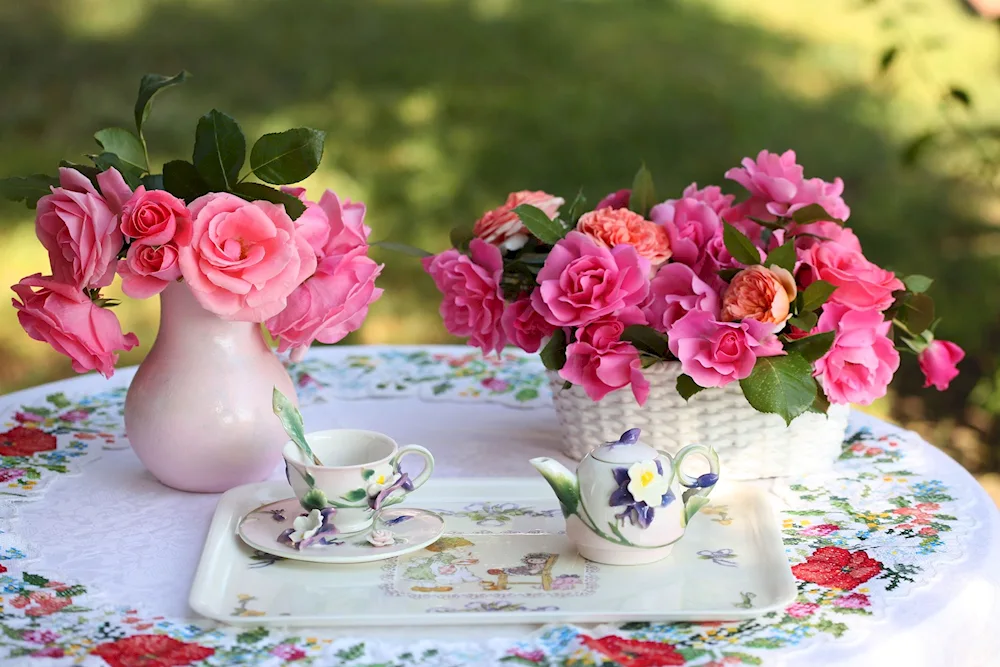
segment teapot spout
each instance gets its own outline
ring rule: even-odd
[[[539,457],[529,460],[530,464],[537,469],[549,484],[557,497],[564,517],[568,517],[576,512],[580,498],[578,481],[576,475],[559,462],[549,457]]]

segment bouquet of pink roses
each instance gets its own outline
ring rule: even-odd
[[[126,296],[143,299],[158,294],[173,282],[184,281],[202,307],[224,319],[265,323],[282,352],[291,348],[294,359],[315,340],[333,344],[362,325],[369,305],[383,292],[374,285],[382,267],[367,256],[369,228],[364,225],[365,205],[342,200],[328,189],[317,202],[309,201],[303,188],[286,187],[309,176],[321,161],[325,134],[303,127],[261,136],[249,151],[249,169],[241,175],[247,155],[246,139],[236,121],[215,109],[199,119],[191,161],[168,161],[157,174],[150,163],[143,128],[155,94],[186,79],[184,72],[174,77],[151,75],[143,77],[134,111],[136,133],[120,128],[103,129],[94,135],[102,151],[89,157],[94,166],[61,162],[58,177],[43,175],[0,179],[0,194],[36,209],[36,233],[49,255],[51,275],[32,274],[13,286],[19,322],[31,338],[45,342],[71,359],[76,372],[95,370],[110,378],[120,350],[128,350],[139,343],[134,333],[124,334],[111,308],[116,303],[100,294],[118,274]]]
[[[934,306],[925,293],[933,281],[917,274],[902,278],[866,259],[857,236],[844,224],[851,212],[842,198],[843,182],[807,179],[792,150],[780,155],[764,151],[725,173],[750,195],[739,202],[716,186],[689,185],[679,198],[657,203],[651,174],[643,167],[629,190],[613,192],[589,211],[581,195],[566,209],[564,199],[541,192],[519,191],[477,221],[471,235],[453,234],[456,247],[422,261],[444,298],[440,311],[448,331],[491,353],[511,343],[528,352],[540,351],[544,364],[597,402],[610,392],[629,386],[641,406],[650,391],[643,370],[660,361],[678,361],[683,369],[676,388],[685,399],[703,389],[739,382],[745,398],[759,411],[781,415],[787,423],[806,411],[825,413],[831,402],[868,404],[885,394],[904,350],[916,353],[929,385],[945,390],[964,354],[956,344],[934,339]]]

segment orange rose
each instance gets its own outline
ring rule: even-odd
[[[616,209],[608,207],[585,213],[578,221],[577,230],[594,240],[598,245],[609,248],[624,244],[631,244],[639,255],[647,259],[654,267],[667,261],[672,255],[668,233],[663,226],[647,220],[640,215],[627,209]]]
[[[790,272],[778,266],[767,267],[756,265],[741,271],[735,275],[723,295],[721,314],[723,321],[737,321],[745,319],[752,319],[765,323],[775,324],[775,331],[780,330],[790,316],[790,305],[796,297],[797,292],[795,282]]]
[[[475,224],[473,232],[476,237],[507,250],[517,250],[524,246],[530,236],[530,232],[526,229],[513,209],[523,204],[527,204],[538,208],[551,218],[555,218],[561,205],[565,203],[564,199],[539,191],[521,191],[510,194],[503,205],[484,214]]]

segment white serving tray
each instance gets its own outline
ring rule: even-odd
[[[734,483],[716,489],[712,503],[696,517],[668,559],[646,566],[606,566],[582,560],[564,535],[564,523],[554,495],[542,479],[436,478],[410,496],[406,504],[432,510],[446,517],[445,534],[441,541],[419,552],[380,562],[351,565],[328,565],[282,560],[252,550],[236,535],[240,517],[261,505],[291,496],[291,489],[283,482],[266,482],[235,488],[223,495],[215,512],[188,602],[202,616],[237,625],[318,626],[335,627],[488,624],[598,623],[636,621],[705,621],[738,620],[781,609],[795,599],[796,587],[784,552],[777,515],[763,491],[751,485]]]

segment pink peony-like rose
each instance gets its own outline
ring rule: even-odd
[[[473,232],[476,237],[508,250],[517,250],[524,246],[530,236],[529,232],[513,209],[523,204],[531,205],[541,210],[551,218],[555,218],[560,207],[565,203],[565,199],[540,191],[519,191],[510,194],[503,205],[487,212],[475,223]]]
[[[887,334],[891,326],[877,310],[854,310],[842,304],[827,302],[814,332],[836,331],[835,338],[831,350],[814,364],[814,375],[818,377],[825,394],[831,402],[840,404],[855,403],[866,405],[885,394],[889,383],[899,364],[899,354]]]
[[[631,245],[623,245],[610,249],[599,246],[587,236],[574,230],[553,247],[537,277],[539,286],[531,293],[532,306],[553,326],[581,326],[607,315],[636,306],[645,299],[649,286],[649,262],[640,256]]]
[[[803,225],[793,224],[789,226],[788,233],[796,238],[796,248],[804,250],[823,242],[830,242],[844,247],[851,251],[858,253],[862,252],[860,241],[851,229],[834,222],[826,221],[821,221]]]
[[[289,295],[287,306],[279,313],[265,322],[272,336],[278,339],[280,353],[293,347],[292,360],[299,361],[308,347],[316,340],[329,344],[337,343],[364,323],[370,305],[381,296],[383,290],[374,285],[383,267],[367,256],[367,246],[359,246],[345,254],[328,256],[320,262],[315,273]]]
[[[710,313],[716,318],[719,314],[719,298],[716,292],[705,282],[699,278],[691,268],[683,264],[673,263],[661,267],[650,283],[649,296],[643,306],[643,311],[650,326],[664,333],[669,332],[674,323],[692,310],[700,310]]]
[[[502,317],[502,323],[504,331],[508,340],[521,349],[530,353],[535,353],[540,349],[544,340],[553,334],[556,328],[545,320],[532,306],[530,297],[525,296],[508,305]]]
[[[725,321],[738,321],[748,318],[772,325],[775,332],[780,330],[791,315],[790,307],[797,295],[795,280],[789,271],[777,266],[767,267],[755,265],[741,271],[733,277],[722,298],[721,319]]]
[[[121,233],[138,243],[149,246],[161,246],[172,242],[177,246],[190,244],[192,228],[190,215],[185,203],[164,190],[146,191],[140,188],[124,205],[121,210]]]
[[[122,291],[130,297],[142,299],[158,294],[171,282],[181,277],[181,270],[178,261],[178,249],[173,243],[157,246],[151,246],[134,242],[129,248],[126,258],[118,261],[118,272],[122,278]]]
[[[710,312],[693,310],[676,322],[668,333],[668,343],[671,353],[680,360],[683,372],[689,376],[701,387],[720,387],[749,376],[758,357],[776,356],[784,353],[781,344],[771,331],[773,327],[749,318],[740,323],[718,322]]]
[[[953,379],[957,376],[959,372],[956,366],[965,356],[964,350],[954,343],[941,340],[933,340],[918,356],[918,364],[925,377],[924,389],[932,385],[940,391],[946,390]]]
[[[862,254],[837,243],[822,242],[799,252],[799,260],[810,269],[811,279],[821,279],[831,283],[837,287],[829,300],[857,310],[872,310],[885,311],[893,302],[892,292],[904,289],[903,283],[890,271],[884,270],[866,259]]]
[[[52,194],[39,198],[36,217],[36,235],[48,252],[53,276],[56,280],[81,288],[100,288],[110,284],[114,276],[116,257],[123,244],[123,237],[119,230],[117,217],[123,201],[133,195],[117,170],[110,169],[98,175],[97,179],[103,193],[99,193],[84,175],[72,168],[59,168],[60,186],[52,188]]]
[[[709,240],[721,233],[721,224],[718,214],[705,202],[692,198],[686,198],[664,202],[654,206],[650,213],[651,219],[667,229],[674,261],[695,267],[698,263]]]
[[[106,377],[111,377],[118,359],[117,350],[130,350],[139,343],[134,333],[123,335],[117,317],[109,310],[98,307],[77,288],[37,274],[23,279],[11,288],[19,299],[12,299],[12,304],[18,312],[18,319],[22,327],[32,339],[48,343],[58,352],[70,358],[74,370],[81,373],[96,370]]]
[[[682,194],[682,198],[691,198],[702,202],[708,205],[715,213],[728,220],[725,214],[732,206],[735,198],[735,195],[724,195],[720,187],[716,186],[709,186],[699,189],[697,183],[692,183],[685,188]],[[667,200],[670,203],[677,200]]]
[[[598,401],[612,391],[630,385],[637,403],[642,407],[647,399],[650,387],[648,382],[643,375],[638,351],[632,344],[619,339],[626,326],[645,322],[638,311],[630,311],[623,320],[613,316],[603,317],[577,330],[576,341],[566,347],[567,360],[559,374],[564,380],[580,385],[592,400]]]
[[[734,168],[727,171],[725,177],[742,185],[751,194],[751,205],[740,210],[756,217],[762,217],[762,213],[755,204],[762,205],[765,212],[775,216],[791,216],[794,212],[811,204],[819,204],[833,217],[844,220],[850,216],[850,210],[840,196],[843,191],[843,181],[837,177],[832,184],[817,178],[806,180],[801,166],[796,163],[796,154],[791,149],[780,155],[762,149],[755,160],[746,157],[742,161],[742,168]]]
[[[506,343],[501,320],[504,312],[504,304],[500,283],[503,271],[502,257],[499,248],[479,239],[473,239],[470,245],[470,255],[466,256],[453,249],[422,260],[423,267],[431,276],[440,292],[444,295],[440,310],[446,329],[455,336],[470,337],[470,343],[482,349],[484,353],[500,352]]]
[[[662,226],[647,220],[640,215],[627,209],[602,208],[583,214],[577,223],[577,230],[591,238],[594,242],[603,247],[612,248],[619,245],[630,244],[634,247],[640,256],[645,258],[654,266],[664,263],[671,257],[670,243],[666,229]]]
[[[599,201],[595,209],[609,208],[620,209],[627,209],[630,203],[631,189],[621,189],[606,196]]]
[[[283,206],[264,201],[249,202],[227,193],[210,193],[195,200],[189,207],[193,220],[192,243],[179,249],[179,260],[182,274],[199,303],[208,310],[226,319],[242,321],[263,321],[279,313],[286,305],[289,294],[316,270],[316,257],[308,242],[299,234]]]

